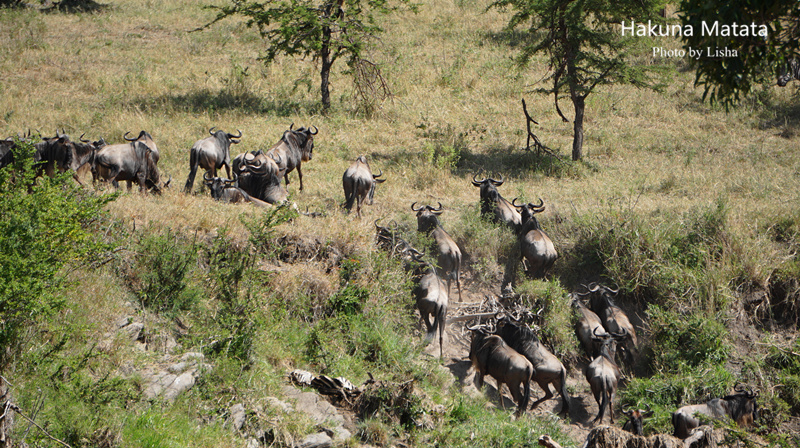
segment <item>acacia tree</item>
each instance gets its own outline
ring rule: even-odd
[[[564,122],[569,122],[559,107],[559,100],[568,96],[574,106],[574,133],[572,153],[572,160],[581,160],[584,135],[583,126],[586,98],[597,86],[611,84],[631,84],[637,87],[657,88],[661,87],[652,78],[650,69],[630,63],[628,52],[633,43],[633,37],[623,37],[620,28],[623,20],[646,20],[655,17],[663,4],[663,0],[497,0],[491,6],[502,10],[511,9],[513,14],[507,26],[510,31],[518,27],[528,27],[528,41],[523,47],[519,60],[520,66],[527,66],[533,56],[539,54],[546,55],[550,72],[543,82],[552,82],[550,87],[536,89],[538,93],[552,94],[557,112]]]
[[[218,10],[218,15],[209,25],[232,15],[241,15],[248,18],[247,25],[251,27],[256,26],[267,45],[266,54],[261,58],[268,64],[281,54],[292,56],[311,57],[320,61],[320,90],[323,109],[327,111],[330,107],[330,72],[335,62],[341,58],[345,58],[354,76],[363,71],[356,69],[363,65],[365,51],[369,45],[383,30],[377,23],[377,17],[400,9],[398,5],[390,5],[388,0],[270,0],[266,2],[243,0],[234,0],[230,5],[210,7]],[[406,0],[398,0],[398,4],[415,8]]]
[[[711,103],[717,102],[729,107],[751,92],[757,84],[771,80],[776,69],[782,70],[791,59],[800,57],[800,3],[796,0],[735,0],[731,1],[683,0],[680,5],[680,18],[683,25],[691,25],[695,31],[692,36],[684,35],[682,39],[686,48],[700,49],[705,56],[691,61],[696,69],[695,84],[704,86],[704,99],[708,98]],[[709,26],[715,22],[730,26],[737,24],[737,33],[701,33],[703,22]],[[761,24],[765,26],[766,36],[748,30],[747,35],[738,31],[741,25],[749,26],[754,23],[759,31]],[[724,48],[737,53],[735,57],[725,57]]]

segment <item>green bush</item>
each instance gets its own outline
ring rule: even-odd
[[[85,189],[78,187],[69,173],[50,177],[37,177],[33,161],[34,148],[31,143],[16,142],[18,146],[14,151],[15,163],[0,169],[0,270],[0,347],[0,370],[22,349],[23,340],[22,336],[32,325],[45,320],[64,305],[63,288],[68,268],[89,264],[97,259],[97,255],[107,248],[93,232],[96,225],[105,219],[104,206],[117,196],[98,197]]]
[[[727,361],[731,348],[728,340],[728,331],[720,321],[708,318],[697,312],[683,314],[653,305],[647,311],[652,332],[649,350],[649,356],[654,370],[672,372],[684,365],[695,368],[712,364],[723,364]]]

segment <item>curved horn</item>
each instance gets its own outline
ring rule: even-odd
[[[380,173],[376,175],[372,175],[374,176],[372,177],[376,179],[382,176],[383,174],[382,170],[379,169]]]
[[[216,129],[215,125],[213,128],[212,126],[209,130],[210,135],[214,135],[214,129]]]
[[[130,134],[130,131],[128,131],[123,135],[123,139],[127,141],[132,142],[138,140],[135,138],[130,138],[129,139],[128,134]]]
[[[293,129],[294,122],[293,124],[293,122],[290,124],[289,131],[292,131]]]
[[[586,288],[590,290],[588,291],[591,293],[597,292],[600,288],[600,287],[597,283],[593,282],[589,284],[590,285]]]
[[[615,295],[619,293],[620,289],[621,288],[617,288],[616,290],[610,288],[606,286],[603,286],[603,287],[606,291],[612,295]]]
[[[437,211],[435,212],[441,211],[443,210],[443,206],[442,206],[441,202],[438,202],[438,208],[436,208],[430,207],[431,211]]]
[[[310,135],[316,135],[318,133],[318,129],[317,127],[312,125],[309,129],[308,128]],[[312,133],[311,129],[313,126],[314,130]]]
[[[206,171],[203,175],[203,178],[206,183],[210,183],[213,182],[213,178],[208,175],[210,174]]]
[[[411,206],[412,211],[418,212],[424,208],[424,206],[420,206],[419,208],[415,208],[415,206],[417,202],[415,201]]]
[[[545,210],[543,199],[539,198],[539,203],[538,205],[531,203],[528,205],[533,209],[534,213],[539,213]]]
[[[237,128],[238,135],[235,136],[231,134],[229,134],[230,138],[237,138],[237,139],[242,137],[242,131],[238,129]]]
[[[84,139],[85,133],[86,132],[82,133],[80,137],[79,136],[79,141],[83,142],[84,143],[88,143],[91,141],[87,139]]]
[[[645,403],[645,408],[646,408],[642,414],[644,415],[642,416],[650,416],[654,413],[653,412],[650,407],[649,403]],[[640,412],[642,411],[641,409]]]
[[[512,206],[514,206],[516,208],[521,208],[525,207],[525,204],[519,205],[518,206],[515,202],[518,198],[515,197],[512,201]]]
[[[485,177],[483,180],[479,181],[475,180],[477,179],[477,173],[473,175],[472,184],[477,187],[481,186],[487,179]]]
[[[625,405],[623,405],[621,411],[623,414],[629,417],[631,417],[633,413],[633,410],[629,408]]]
[[[607,334],[603,335],[599,335],[597,334],[597,330],[601,328],[600,326],[593,328],[593,335],[598,338],[605,338],[608,336]]]
[[[500,177],[500,181],[490,178],[489,177],[489,181],[493,183],[496,186],[501,186],[504,182],[504,180],[502,174],[498,173]]]
[[[465,328],[466,328],[471,331],[479,331],[483,329],[484,327],[485,326],[479,323],[474,326],[470,326],[467,324],[465,324]]]

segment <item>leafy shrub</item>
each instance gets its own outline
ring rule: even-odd
[[[529,280],[522,283],[515,289],[520,296],[521,303],[540,316],[537,323],[540,327],[540,340],[564,363],[567,358],[576,359],[578,353],[577,340],[573,331],[574,326],[572,322],[573,311],[566,291],[561,285],[558,279],[552,279],[548,281],[536,280]]]
[[[140,302],[144,307],[156,312],[171,314],[183,310],[188,310],[198,302],[198,292],[190,284],[188,275],[196,265],[197,255],[197,247],[194,241],[190,241],[184,236],[169,229],[159,231],[150,231],[141,234],[135,246],[135,255],[132,265],[123,271],[123,275]]]
[[[727,340],[728,332],[724,325],[719,321],[707,318],[699,313],[682,314],[653,305],[648,310],[652,335],[650,343],[650,358],[654,369],[658,371],[674,371],[684,365],[695,368],[711,364],[719,364],[727,361],[731,347]]]
[[[63,289],[67,268],[89,263],[106,248],[92,232],[96,224],[104,218],[103,207],[116,196],[98,197],[76,185],[70,174],[37,178],[33,160],[34,149],[31,143],[18,142],[14,152],[15,160],[13,164],[0,169],[0,275],[0,347],[0,367],[4,366],[20,349],[23,342],[21,336],[33,325],[46,319],[64,305]]]
[[[240,220],[245,227],[250,233],[249,241],[256,250],[263,254],[271,256],[278,249],[273,241],[275,234],[275,228],[279,225],[295,219],[298,215],[297,211],[287,204],[274,207],[264,212],[251,215],[244,214],[240,215]]]

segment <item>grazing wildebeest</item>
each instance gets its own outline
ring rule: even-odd
[[[549,387],[550,383],[561,395],[563,402],[560,414],[568,415],[570,398],[566,388],[566,370],[562,363],[540,342],[538,337],[531,329],[524,325],[519,325],[507,318],[499,321],[497,333],[509,346],[527,358],[534,369],[532,378],[546,394],[531,405],[533,409],[541,403],[555,396]]]
[[[628,338],[623,344],[625,348],[625,352],[627,357],[626,362],[631,362],[634,352],[638,345],[638,341],[635,330],[626,313],[616,306],[612,298],[620,291],[611,289],[605,286],[592,283],[587,288],[590,292],[581,295],[590,295],[590,307],[599,317],[606,331],[610,333],[619,333],[625,330]]]
[[[795,80],[800,80],[800,59],[792,58],[787,63],[787,70],[783,75],[779,76],[777,82],[778,86],[783,87],[787,85],[790,81]]]
[[[595,313],[588,309],[578,296],[575,295],[572,302],[573,307],[577,309],[580,314],[579,318],[575,325],[575,332],[587,355],[591,358],[599,356],[600,352],[600,346],[596,341],[594,335],[605,336],[606,332],[599,317]]]
[[[123,139],[130,142],[139,141],[143,143],[148,146],[151,150],[153,158],[156,164],[157,164],[160,158],[160,154],[157,146],[151,135],[147,131],[141,130],[139,135],[135,138],[128,137],[129,131],[123,135]]]
[[[493,377],[497,384],[497,391],[502,403],[501,389],[503,384],[507,385],[518,407],[516,412],[517,417],[526,411],[530,396],[530,383],[533,373],[533,367],[527,359],[506,344],[500,336],[489,334],[486,330],[475,327],[466,327],[472,331],[472,337],[469,357],[476,372],[478,390],[482,388],[485,374]],[[520,386],[524,388],[520,393]]]
[[[606,409],[609,410],[611,423],[614,424],[613,409],[613,402],[615,397],[619,379],[622,377],[621,371],[614,359],[616,347],[616,343],[627,336],[623,334],[609,334],[601,336],[595,335],[601,344],[600,353],[587,367],[585,372],[585,376],[589,384],[595,399],[599,406],[599,411],[592,425],[602,422]]]
[[[750,426],[758,419],[758,406],[756,399],[758,392],[753,392],[751,388],[746,391],[737,384],[734,388],[735,394],[713,399],[703,404],[683,406],[671,415],[674,428],[674,436],[683,439],[688,437],[693,429],[712,420],[728,417],[744,428]],[[700,414],[706,418],[697,418],[696,414]]]
[[[313,156],[314,142],[314,136],[318,133],[318,129],[314,125],[308,128],[302,127],[294,130],[291,123],[289,130],[285,131],[281,139],[268,151],[268,155],[277,161],[280,160],[278,165],[282,172],[284,177],[286,186],[290,183],[288,175],[292,170],[297,169],[300,185],[299,190],[303,191],[303,177],[301,169],[302,162],[307,162],[311,160]]]
[[[217,170],[224,166],[227,174],[227,178],[231,178],[231,166],[230,145],[239,143],[238,139],[242,138],[242,132],[237,129],[238,135],[234,135],[221,130],[214,131],[216,127],[212,127],[209,131],[210,136],[195,142],[190,151],[190,172],[185,185],[184,192],[191,193],[198,166],[204,169],[213,177],[217,177]]]
[[[490,217],[494,222],[505,223],[511,227],[514,232],[518,233],[522,224],[522,219],[520,214],[511,203],[501,196],[496,187],[501,186],[504,182],[502,174],[499,181],[492,178],[485,178],[482,180],[477,180],[477,174],[473,176],[472,184],[480,188],[481,216],[486,217]]]
[[[639,436],[643,436],[643,418],[651,415],[652,413],[648,404],[646,404],[646,409],[628,409],[624,406],[621,411],[625,415],[630,419],[623,425],[623,430],[630,432],[635,435]]]
[[[544,204],[541,198],[538,206],[532,203],[519,205],[516,205],[516,198],[511,204],[519,209],[522,220],[522,226],[519,233],[519,240],[521,248],[521,258],[528,261],[527,271],[535,277],[544,277],[547,272],[552,266],[558,256],[557,252],[551,240],[541,228],[538,221],[534,215],[545,210]]]
[[[238,186],[238,176],[234,173],[234,179],[230,180],[218,177],[211,178],[205,172],[203,176],[204,183],[209,189],[213,199],[223,202],[236,203],[243,202],[248,203],[252,203],[257,206],[267,208],[272,207],[269,203],[253,198]]]
[[[289,194],[281,184],[278,163],[272,158],[260,151],[241,154],[235,158],[232,164],[233,170],[238,177],[239,187],[252,197],[271,204],[286,202]]]
[[[141,193],[149,189],[154,189],[155,193],[160,193],[161,189],[169,186],[171,179],[162,185],[157,165],[152,155],[152,151],[144,143],[136,141],[128,143],[103,146],[96,154],[93,175],[106,181],[111,181],[115,188],[119,188],[118,181],[127,181],[128,190],[130,190],[132,181],[138,181]]]
[[[443,357],[443,337],[445,330],[448,305],[448,293],[445,282],[438,276],[432,266],[422,259],[423,254],[413,249],[408,249],[409,253],[416,265],[413,272],[413,277],[415,284],[413,291],[421,318],[425,323],[427,329],[426,340],[429,344],[439,330],[440,358]]]
[[[345,197],[345,202],[344,206],[348,213],[349,213],[355,201],[357,205],[357,216],[361,218],[361,209],[362,205],[366,200],[367,205],[372,205],[376,184],[384,182],[387,179],[378,179],[383,174],[382,171],[377,175],[373,175],[365,156],[361,155],[348,168],[343,175],[342,181]]]
[[[446,273],[448,296],[452,280],[455,280],[459,295],[459,303],[462,299],[460,280],[460,270],[462,258],[461,252],[458,246],[451,236],[445,231],[439,223],[438,217],[443,211],[443,207],[440,202],[437,209],[427,205],[415,208],[416,202],[411,205],[411,210],[417,212],[418,227],[418,231],[429,235],[434,238],[438,256],[437,263],[441,273]]]

